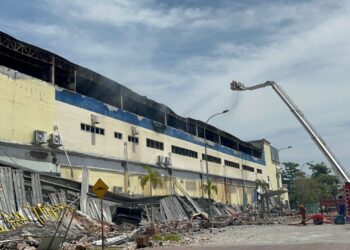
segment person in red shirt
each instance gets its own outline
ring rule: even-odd
[[[322,225],[323,223],[324,218],[322,213],[318,213],[313,216],[313,221],[315,225]]]

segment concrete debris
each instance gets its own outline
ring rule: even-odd
[[[82,199],[81,185],[72,182],[68,185],[61,185],[64,181],[49,176],[9,167],[0,167],[0,249],[67,249],[89,249],[102,245],[101,232],[101,201],[91,196],[88,192],[88,185],[85,190],[85,195]],[[209,231],[211,236],[228,225],[253,224],[266,224],[283,223],[284,219],[280,216],[266,216],[262,218],[253,207],[248,206],[240,207],[212,201],[210,211],[208,207],[209,201],[203,198],[193,199],[183,190],[183,197],[174,191],[174,195],[164,197],[141,197],[128,198],[111,195],[109,199],[103,201],[104,244],[109,247],[117,246],[126,249],[133,249],[154,246],[167,246],[175,244],[187,244],[195,242],[202,243],[208,242],[212,239],[208,236],[195,237],[195,233],[199,235]],[[78,185],[73,190],[69,185]],[[83,203],[84,207],[85,212],[80,211]],[[78,187],[80,192],[74,192]]]
[[[129,233],[124,233],[121,235],[109,238],[106,238],[104,242],[106,246],[113,245],[119,245],[124,243],[135,239],[137,234],[140,232],[140,229],[136,229]],[[92,242],[92,245],[101,246],[102,244],[102,240],[99,240]]]
[[[169,196],[160,200],[160,210],[162,218],[164,218],[166,220],[188,220],[188,217],[175,196]]]
[[[150,247],[151,245],[150,239],[148,235],[141,234],[143,235],[138,235],[136,239],[136,242],[137,248],[141,248]]]
[[[177,221],[165,222],[158,224],[155,225],[155,226],[157,230],[160,234],[173,233],[182,233],[195,232],[200,231],[202,227],[203,229],[203,223],[205,223],[201,220],[195,220],[191,221]]]
[[[5,249],[29,249],[29,247],[35,247],[32,249],[37,249],[45,237],[51,239],[54,234],[57,224],[53,222],[43,225],[31,224],[27,224],[22,227],[22,230],[10,231],[0,234],[0,240],[4,239],[5,241],[0,241],[0,248]],[[101,236],[101,225],[100,221],[94,220],[87,215],[78,211],[74,213],[74,217],[66,237],[66,242],[63,243],[63,249],[76,249],[77,246],[85,248],[96,245]],[[120,244],[135,238],[138,229],[134,230],[134,226],[125,224],[119,225],[104,223],[104,231],[107,238],[107,244]],[[63,239],[67,231],[69,223],[74,212],[69,212],[65,217],[58,231],[57,237],[61,237]],[[126,237],[122,242],[117,242],[118,237]]]
[[[101,219],[101,209],[100,200],[95,198],[89,198],[88,201],[88,213],[90,217],[97,220]],[[104,221],[108,222],[106,223],[110,223],[112,222],[112,218],[111,211],[109,205],[104,202],[103,207],[103,211]]]

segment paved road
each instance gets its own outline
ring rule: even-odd
[[[155,248],[153,249],[180,250],[197,250],[201,249],[212,250],[248,250],[350,250],[350,244],[344,243],[309,243],[305,244],[283,245],[265,245],[243,246],[203,246],[183,247],[179,247],[159,248]]]
[[[235,226],[222,229],[216,229],[211,233],[204,231],[202,233],[186,237],[191,241],[186,245],[169,245],[165,249],[182,249],[195,250],[204,249],[213,250],[217,249],[222,250],[227,250],[231,249],[238,250],[276,250],[280,249],[285,250],[327,250],[325,249],[337,250],[350,249],[350,225],[325,225],[317,226],[312,224],[307,226],[298,227],[294,226],[278,225],[256,226]]]

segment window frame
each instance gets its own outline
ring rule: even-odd
[[[214,163],[219,164],[223,163],[222,162],[222,159],[221,158],[210,155],[207,154],[207,158],[206,156],[203,152],[202,154],[202,160],[203,160]]]
[[[239,163],[238,163],[224,159],[224,165],[230,167],[238,169],[240,169],[240,167]]]
[[[123,134],[119,132],[116,132],[115,130],[114,134],[114,138],[120,140],[124,139],[123,138]]]
[[[129,135],[128,136],[128,142],[134,143],[135,144],[139,144],[139,138],[135,136]]]
[[[80,127],[81,131],[89,132],[89,133],[101,135],[105,135],[105,129],[100,127],[96,127],[88,124],[82,123],[80,123]]]
[[[188,149],[173,145],[171,147],[171,152],[178,155],[189,157],[191,158],[198,159],[198,152]]]
[[[154,140],[149,138],[146,138],[146,145],[147,147],[155,149],[164,151],[164,143],[159,141]]]
[[[242,165],[242,170],[250,172],[255,173],[255,169],[256,168],[252,167],[246,165]]]

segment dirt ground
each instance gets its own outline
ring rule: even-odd
[[[264,249],[281,249],[285,250],[304,249],[350,249],[350,225],[322,225],[318,226],[311,224],[305,226],[270,225],[262,226],[234,226],[221,229],[216,229],[211,233],[208,231],[188,237],[191,238],[191,243],[174,246],[168,246],[172,249],[234,249],[241,250]]]

